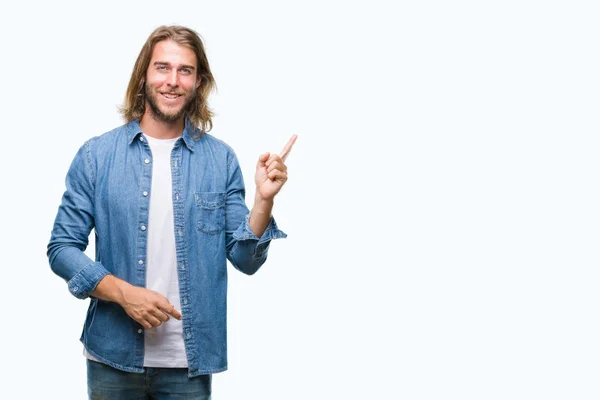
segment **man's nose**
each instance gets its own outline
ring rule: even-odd
[[[167,84],[174,87],[177,86],[178,86],[178,71],[175,69],[173,69],[167,78]]]

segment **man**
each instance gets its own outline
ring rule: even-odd
[[[287,237],[277,226],[271,215],[273,199],[287,180],[287,168],[284,161],[296,139],[294,134],[279,155],[266,153],[259,157],[255,173],[256,193],[251,213],[245,203],[245,188],[238,160],[230,147],[207,133],[212,127],[212,113],[207,104],[207,99],[215,84],[201,40],[193,30],[179,26],[162,26],[150,35],[135,63],[122,111],[126,124],[85,142],[76,155],[66,176],[66,189],[55,222],[48,248],[49,261],[53,271],[67,281],[70,292],[79,299],[91,298],[81,338],[87,359],[88,391],[90,398],[130,399],[147,398],[173,398],[210,399],[211,374],[227,370],[226,319],[227,259],[240,271],[253,275],[265,261],[271,239]],[[95,228],[96,261],[92,261],[84,253],[91,228]]]

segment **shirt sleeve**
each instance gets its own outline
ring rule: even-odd
[[[252,276],[266,261],[271,240],[281,238],[286,238],[287,234],[279,229],[273,216],[260,238],[253,233],[249,223],[250,212],[245,203],[245,188],[242,173],[236,156],[232,152],[228,173],[228,179],[226,205],[226,225],[227,257],[234,267],[244,273]]]
[[[67,282],[70,293],[76,297],[82,299],[89,297],[99,283],[109,272],[101,263],[92,261],[84,252],[88,245],[88,237],[94,225],[94,182],[91,165],[90,150],[90,140],[80,148],[72,162],[66,177],[66,190],[63,195],[54,224],[47,250],[47,254],[52,271]]]

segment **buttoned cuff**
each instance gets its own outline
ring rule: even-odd
[[[259,244],[275,239],[281,238],[285,238],[288,236],[283,231],[279,230],[275,221],[273,217],[271,217],[270,221],[261,237],[259,238],[254,234],[250,226],[249,221],[250,214],[247,214],[244,223],[233,233],[233,237],[237,240],[257,240]]]
[[[233,233],[233,237],[238,241],[249,240],[253,240],[257,241],[254,257],[255,259],[263,257],[267,251],[271,240],[282,238],[286,238],[288,235],[279,229],[273,217],[271,217],[270,221],[261,237],[259,238],[254,234],[250,226],[249,221],[250,214],[246,215],[244,223]]]
[[[94,262],[87,265],[67,282],[70,293],[80,299],[86,299],[94,291],[101,279],[110,273],[100,262]]]

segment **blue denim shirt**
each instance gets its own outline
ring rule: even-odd
[[[222,141],[200,131],[187,120],[182,136],[178,139],[171,153],[172,192],[177,265],[184,341],[187,355],[189,376],[220,372],[227,369],[226,323],[227,259],[237,269],[249,275],[255,273],[266,260],[270,240],[286,237],[272,218],[261,238],[254,235],[248,223],[249,211],[245,203],[245,189],[241,169],[233,150]],[[145,287],[147,245],[149,202],[151,194],[152,154],[137,120],[86,141],[76,155],[66,176],[66,190],[57,214],[47,252],[52,271],[67,281],[69,291],[76,297],[82,299],[88,298],[104,275],[111,274],[136,286]],[[81,339],[88,352],[104,363],[124,371],[144,372],[144,327],[128,316],[119,304],[91,297]],[[84,254],[91,229],[95,229],[95,262]]]

